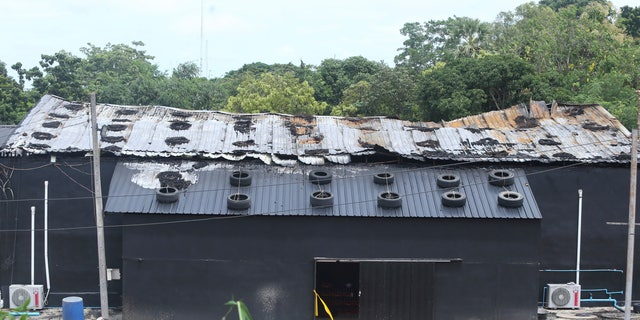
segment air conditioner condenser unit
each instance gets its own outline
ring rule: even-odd
[[[20,307],[25,304],[26,301],[29,300],[27,307],[27,309],[42,309],[44,306],[43,285],[26,285],[14,284],[9,286],[9,300],[10,308],[14,309]]]
[[[580,300],[581,286],[577,284],[573,283],[568,283],[566,284],[547,284],[547,308],[558,309],[562,308],[569,309],[580,309]]]

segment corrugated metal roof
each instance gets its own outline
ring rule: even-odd
[[[541,215],[522,169],[514,169],[516,183],[507,187],[496,187],[488,183],[488,169],[458,167],[454,169],[407,166],[359,165],[339,165],[322,167],[333,175],[332,183],[319,186],[310,182],[308,175],[309,171],[318,167],[308,166],[285,167],[243,163],[240,167],[229,163],[211,162],[176,161],[163,163],[130,160],[118,162],[112,179],[105,211],[111,213],[228,215],[309,216],[401,217],[464,218],[499,218],[540,219]],[[158,203],[154,191],[161,186],[157,175],[162,172],[178,173],[188,186],[175,204]],[[449,190],[437,187],[437,176],[443,173],[454,173],[460,177],[461,186],[458,190],[467,196],[467,204],[460,208],[444,207],[441,202],[442,193]],[[507,208],[497,205],[498,193],[504,190],[516,191],[524,195],[524,205],[518,208]],[[402,207],[397,209],[378,208],[377,201],[378,194],[385,191],[397,192],[402,196]],[[237,211],[227,209],[227,196],[239,192],[249,195],[252,201],[250,209]],[[310,205],[310,197],[313,192],[321,190],[332,192],[335,204],[330,208],[315,208]],[[240,169],[250,172],[253,183],[247,187],[231,186],[229,178],[232,172]],[[383,172],[393,173],[395,181],[388,186],[373,183],[373,175]]]
[[[7,142],[15,130],[18,126],[14,125],[0,125],[0,148],[1,148],[5,147]]]
[[[195,111],[155,106],[126,106],[98,104],[98,124],[101,129],[101,149],[119,155],[131,155],[141,157],[198,157],[208,159],[222,158],[235,161],[249,158],[257,158],[268,164],[274,163],[286,166],[295,165],[298,161],[306,164],[321,165],[327,162],[342,164],[349,163],[352,156],[372,154],[381,149],[409,159],[421,160],[434,159],[461,161],[540,162],[572,161],[587,162],[630,162],[630,132],[601,106],[547,105],[543,102],[532,102],[529,107],[522,105],[442,123],[422,122],[411,122],[381,117],[353,118],[322,116],[295,116],[279,114],[232,114],[214,111]],[[73,103],[47,94],[32,110],[9,140],[5,150],[13,154],[38,153],[84,152],[91,150],[91,136],[88,104]]]

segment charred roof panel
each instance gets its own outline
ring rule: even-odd
[[[97,118],[101,136],[101,149],[119,154],[143,157],[197,157],[215,159],[243,160],[247,158],[257,158],[268,164],[274,163],[286,166],[298,163],[321,165],[327,162],[348,163],[353,155],[365,155],[383,151],[414,160],[440,159],[444,160],[490,162],[502,161],[523,162],[530,161],[627,162],[630,148],[630,132],[601,106],[553,105],[549,107],[542,102],[532,102],[529,107],[522,105],[442,123],[411,122],[381,117],[353,118],[322,116],[299,116],[276,114],[232,114],[215,111],[195,111],[156,106],[123,106],[103,104],[97,105]],[[71,102],[47,94],[35,106],[9,139],[3,150],[4,154],[82,152],[91,151],[91,133],[88,104]]]

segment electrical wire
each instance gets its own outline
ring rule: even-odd
[[[77,185],[86,190],[91,194],[94,194],[93,190],[85,186],[76,180],[74,179],[61,169],[60,166],[53,166],[59,171],[70,180]]]
[[[523,175],[526,176],[533,175],[588,164],[584,162],[576,162],[571,164],[538,171]],[[470,164],[476,164],[479,162],[466,161],[427,167],[425,168],[433,169],[455,167]],[[52,201],[63,201],[76,200],[93,199],[93,197],[84,196],[82,197],[74,197],[54,198],[48,199]],[[25,171],[41,169],[50,165],[52,163],[36,167],[23,169],[6,166],[0,163],[1,167],[12,170],[21,170]],[[43,199],[37,198],[30,199],[14,199],[0,200],[0,203],[32,201],[38,201]],[[593,144],[601,144],[607,141],[617,141],[612,139],[610,140],[600,141],[566,147],[561,150],[565,150],[574,147],[582,147]],[[299,181],[290,182],[257,186],[255,187],[270,188],[280,185],[291,185],[299,183]],[[426,167],[414,167],[403,170],[394,170],[395,173],[409,172],[422,170]],[[147,196],[152,195],[151,191],[149,194],[133,195],[107,196],[102,198]],[[90,189],[76,181],[59,168],[61,172],[75,183],[92,192]],[[190,192],[214,192],[227,190],[227,188],[222,189],[200,190]],[[293,208],[291,209],[278,211],[278,213],[289,211],[298,211],[307,209],[305,208]],[[62,228],[58,229],[49,229],[54,231],[67,230],[76,230],[79,228]],[[421,192],[417,194],[424,194],[439,191],[434,189]],[[351,179],[357,177],[353,176],[337,177],[337,179]],[[13,232],[25,230],[13,229],[15,230],[0,230],[0,232]],[[84,163],[72,166],[65,163],[65,166],[72,167],[78,167],[89,163]],[[343,205],[349,205],[359,203],[363,201],[340,204]],[[82,229],[87,228],[97,228],[94,226],[78,227]],[[194,220],[184,220],[185,222],[203,220],[201,219],[196,219]],[[408,194],[405,196],[412,196],[416,194]],[[117,227],[125,227],[125,225],[120,225]],[[157,224],[168,223],[166,222],[161,222]],[[224,216],[225,219],[230,216]],[[215,217],[220,219],[220,216]],[[176,223],[174,221],[169,223]]]
[[[109,225],[102,227],[104,228],[118,228],[133,227],[152,226],[196,222],[200,221],[217,220],[241,218],[260,216],[267,216],[278,212],[279,214],[289,212],[304,211],[309,208],[292,208],[275,212],[263,212],[258,215],[217,215],[206,218],[200,218],[169,221],[148,223]],[[521,175],[518,177],[524,177],[532,175],[550,172],[578,166],[586,164],[584,163],[574,163],[569,165],[533,172],[535,173]],[[48,231],[71,231],[78,230],[97,229],[97,226],[85,226],[82,227],[49,228]],[[405,194],[405,196],[417,196],[441,191],[438,188],[425,191]],[[373,200],[363,200],[361,201],[353,201],[346,203],[338,204],[341,206],[345,206],[369,202]],[[4,230],[0,229],[0,233],[7,232],[28,232],[32,229],[24,229]],[[464,186],[471,186],[475,184],[468,184]],[[36,231],[43,231],[43,229],[36,229]],[[477,185],[485,183],[483,182],[478,182]],[[413,169],[417,171],[422,169]]]
[[[134,195],[113,195],[103,196],[102,199],[117,198],[123,198],[146,197],[153,195],[155,195],[155,191],[149,191],[151,192]],[[80,196],[76,197],[68,197],[50,198],[49,201],[61,201],[82,200],[93,199],[93,196]],[[255,188],[270,188],[282,186],[298,184],[301,181],[295,181],[293,182],[278,183],[272,184],[256,185]],[[571,164],[545,170],[537,171],[534,173],[523,175],[526,176],[536,174],[539,172],[544,172],[562,169],[568,167],[583,165],[588,163],[577,162]],[[463,163],[458,163],[448,164],[426,167],[426,168],[431,169],[455,167],[468,164],[478,164],[475,162],[467,162]],[[0,200],[0,203],[7,202],[20,202],[41,201],[43,198],[28,198],[24,199],[10,199]],[[190,193],[205,193],[226,191],[228,187],[222,187],[222,188],[198,190],[191,190]],[[421,167],[417,168],[412,168],[404,170],[395,170],[394,173],[409,173],[417,171],[421,171],[425,169],[425,167]],[[333,180],[353,179],[362,175],[350,175],[352,176],[336,177],[334,176]],[[93,195],[93,191],[80,184],[82,188],[89,190]],[[439,190],[435,189],[434,190],[430,190],[430,192],[436,192]]]

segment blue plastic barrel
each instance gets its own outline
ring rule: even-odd
[[[80,297],[74,296],[70,296],[72,297],[67,297],[63,298],[62,303],[62,308],[63,320],[84,320],[83,299]]]

